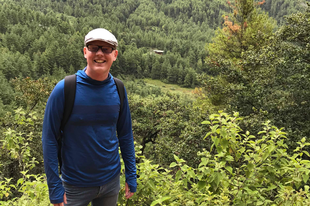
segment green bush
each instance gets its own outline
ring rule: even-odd
[[[45,176],[40,174],[33,174],[38,171],[42,171],[43,168],[39,169],[35,167],[40,163],[35,158],[37,150],[38,140],[34,135],[35,128],[37,119],[35,113],[26,114],[22,108],[15,111],[14,118],[9,126],[8,124],[2,132],[1,139],[1,151],[0,188],[0,205],[16,206],[45,205],[49,205],[48,191]]]
[[[124,189],[125,175],[121,175],[121,188],[119,199],[119,205],[139,205],[144,206],[169,205],[173,206],[194,205],[275,205],[310,205],[309,183],[310,163],[304,156],[310,156],[305,149],[309,144],[304,137],[291,155],[287,153],[287,147],[285,143],[286,135],[282,130],[272,126],[267,122],[263,125],[264,129],[255,136],[246,131],[242,131],[239,126],[241,119],[236,112],[233,116],[221,112],[217,114],[212,114],[208,121],[204,121],[203,125],[207,125],[211,128],[205,137],[211,140],[212,144],[211,149],[196,153],[200,159],[199,167],[190,167],[186,161],[174,155],[175,162],[171,163],[169,168],[162,167],[141,155],[141,147],[136,143],[138,186],[137,191],[133,197],[128,200],[124,198]],[[22,176],[16,183],[7,178],[0,179],[0,198],[4,201],[0,201],[0,205],[48,205],[48,191],[44,176],[28,174],[28,165],[25,171],[21,171]],[[15,190],[23,195],[12,197],[11,190]],[[26,158],[30,168],[34,165],[28,161],[32,158]],[[29,153],[18,152],[20,155]],[[124,165],[121,172],[124,173]],[[3,145],[7,144],[6,139]]]
[[[193,168],[187,165],[185,161],[175,156],[176,162],[172,162],[169,169],[162,168],[157,165],[153,165],[149,160],[142,158],[142,162],[138,166],[139,183],[137,192],[127,204],[132,205],[243,205],[310,205],[310,196],[308,182],[310,170],[310,162],[304,159],[304,155],[309,156],[308,152],[303,149],[310,144],[306,142],[304,138],[295,149],[293,155],[289,155],[286,150],[288,146],[284,143],[285,137],[285,133],[280,129],[270,126],[268,122],[264,124],[264,129],[256,136],[252,135],[247,132],[243,133],[238,125],[241,119],[236,112],[233,117],[223,113],[210,115],[210,120],[202,123],[210,126],[210,132],[204,137],[212,139],[213,144],[210,151],[197,152],[201,160],[200,164],[197,168]]]

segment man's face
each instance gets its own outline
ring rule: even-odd
[[[84,47],[84,57],[86,58],[87,62],[87,73],[94,75],[108,75],[110,68],[112,64],[116,59],[118,54],[118,50],[114,50],[110,53],[103,53],[101,49],[100,48],[97,52],[93,52],[89,51],[87,47]],[[113,46],[105,42],[99,41],[92,41],[94,42],[89,42],[88,45],[102,46],[103,48],[108,47],[113,47]]]

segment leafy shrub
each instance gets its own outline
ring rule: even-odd
[[[0,173],[0,201],[0,205],[6,205],[15,206],[24,205],[22,206],[31,205],[47,205],[49,201],[47,185],[44,176],[40,174],[33,174],[41,169],[35,168],[39,163],[35,157],[37,155],[38,139],[33,137],[37,118],[35,113],[26,114],[22,108],[15,111],[14,118],[11,123],[11,127],[7,126],[2,132],[1,136],[1,159],[2,161]]]
[[[243,205],[310,205],[310,196],[308,182],[310,170],[310,161],[303,159],[304,155],[309,156],[308,152],[303,149],[310,144],[305,141],[305,138],[298,142],[298,146],[294,151],[294,155],[289,155],[286,150],[288,146],[284,143],[285,137],[285,133],[280,129],[269,125],[269,122],[264,124],[264,129],[256,136],[252,135],[247,132],[243,133],[238,125],[241,119],[236,112],[233,117],[223,113],[211,115],[209,121],[202,122],[210,126],[210,132],[204,137],[212,139],[213,144],[210,151],[198,152],[202,163],[196,168],[188,166],[184,160],[175,156],[176,162],[172,162],[169,169],[162,168],[157,165],[152,165],[149,160],[142,158],[142,162],[138,166],[139,184],[138,189],[135,195],[127,204],[132,205]]]
[[[246,131],[242,131],[239,126],[241,119],[236,112],[233,116],[221,112],[217,114],[211,114],[209,120],[202,123],[210,126],[210,131],[204,136],[212,141],[211,149],[202,151],[197,153],[201,163],[196,167],[192,167],[184,160],[174,155],[175,161],[171,163],[169,168],[164,168],[141,155],[141,146],[136,143],[138,186],[137,191],[133,197],[128,200],[124,198],[124,188],[120,191],[119,205],[169,205],[173,206],[194,205],[290,205],[310,205],[309,182],[310,162],[304,158],[310,154],[304,149],[310,145],[304,138],[299,142],[292,155],[287,153],[286,137],[284,132],[266,122],[263,130],[255,136]],[[0,201],[0,205],[49,205],[47,186],[43,175],[28,174],[30,168],[34,165],[29,157],[22,161],[25,171],[21,171],[22,177],[15,182],[7,178],[0,178],[0,198],[5,201]],[[16,143],[15,146],[18,155],[28,155],[27,150],[18,150]],[[12,190],[18,191],[22,197],[16,196],[12,198]],[[121,175],[122,189],[125,181],[125,175]],[[6,148],[8,142],[5,138],[2,148]],[[124,173],[124,165],[122,165],[122,173]]]

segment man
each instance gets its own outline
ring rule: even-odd
[[[55,87],[48,100],[45,111],[42,136],[44,163],[48,184],[51,203],[55,206],[87,206],[91,201],[93,206],[109,206],[116,205],[120,188],[120,171],[121,167],[118,146],[120,147],[125,165],[126,184],[125,189],[126,192],[125,197],[130,198],[136,190],[137,185],[136,180],[136,174],[135,155],[131,119],[126,91],[122,110],[120,107],[120,98],[113,77],[109,72],[112,64],[116,59],[118,54],[117,48],[118,44],[117,40],[113,34],[102,28],[91,30],[85,37],[84,44],[84,56],[87,61],[87,65],[84,69],[77,72],[76,95],[72,113],[62,132],[62,145],[61,150],[62,166],[61,170],[62,174],[60,179],[58,172],[57,145],[57,137],[60,133],[60,127],[64,109],[64,80],[60,81]]]

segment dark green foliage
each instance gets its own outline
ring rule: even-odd
[[[212,204],[240,204],[246,201],[250,205],[257,205],[262,198],[281,204],[285,201],[290,206],[296,199],[303,203],[308,196],[296,191],[308,182],[310,168],[304,168],[295,174],[274,169],[289,165],[291,171],[295,171],[305,165],[300,154],[291,158],[285,153],[281,130],[266,126],[266,136],[260,134],[252,141],[267,141],[263,144],[247,140],[247,145],[241,145],[245,142],[231,142],[234,135],[253,139],[247,132],[242,132],[235,122],[236,118],[221,114],[212,116],[211,129],[201,126],[201,122],[210,114],[214,112],[215,104],[230,110],[236,110],[247,117],[240,123],[241,127],[258,133],[262,121],[267,118],[280,127],[285,127],[290,147],[303,136],[310,136],[308,126],[310,122],[308,112],[310,99],[309,64],[309,11],[292,15],[287,20],[287,24],[275,33],[267,15],[260,10],[248,14],[247,22],[237,14],[232,13],[231,19],[223,20],[222,16],[229,8],[226,1],[214,0],[115,0],[72,0],[62,1],[0,0],[0,122],[1,142],[0,185],[8,182],[5,178],[11,178],[14,183],[21,177],[30,182],[29,178],[19,172],[26,169],[35,174],[42,173],[41,131],[44,105],[54,84],[66,75],[84,68],[86,63],[82,53],[84,35],[93,28],[104,27],[113,32],[119,41],[119,57],[110,70],[113,76],[140,78],[150,77],[187,87],[198,87],[197,74],[202,77],[206,74],[213,75],[205,78],[204,87],[213,105],[204,100],[204,94],[195,89],[202,98],[198,101],[172,93],[165,93],[158,87],[148,85],[141,80],[136,80],[125,82],[129,97],[129,101],[133,119],[134,137],[144,155],[165,168],[151,164],[149,159],[139,158],[139,189],[138,193],[129,204],[137,205],[164,204],[185,205],[202,204],[206,195],[212,199]],[[211,50],[206,51],[204,47],[214,35],[214,29],[223,24],[232,29],[238,24],[245,28],[245,21],[249,29],[232,36],[225,42],[220,37],[218,42],[226,43],[226,50],[219,48],[213,51],[213,61],[205,62],[206,56],[212,54]],[[282,24],[282,16],[305,8],[303,1],[269,0],[261,7]],[[240,162],[238,153],[261,154],[260,159],[266,154],[265,164],[250,164],[240,167],[240,163],[254,162],[245,155]],[[45,185],[43,206],[48,204],[46,185],[41,178],[35,185]],[[6,197],[3,189],[0,193],[2,200],[8,200],[17,194]],[[29,190],[24,194],[34,197],[40,197]],[[287,158],[285,162],[279,163],[277,158],[283,159],[283,155]],[[201,138],[209,131],[212,138]],[[156,54],[153,50],[164,50],[162,55]],[[281,137],[279,141],[273,141],[279,133]],[[203,158],[196,156],[197,152],[202,152]],[[225,53],[227,48],[236,52]],[[254,166],[260,173],[253,173]],[[239,20],[232,24],[228,24],[233,20]],[[284,182],[290,178],[296,178],[288,182]],[[304,146],[305,140],[298,144]],[[236,181],[244,186],[235,185]],[[237,162],[231,162],[233,156]],[[274,146],[282,149],[276,151]],[[295,166],[294,161],[301,164]],[[243,2],[258,2],[248,0]],[[168,170],[169,164],[173,169]],[[40,205],[36,202],[31,205]],[[176,163],[170,165],[176,159]],[[37,160],[37,166],[33,167]]]
[[[27,0],[6,2],[0,6],[0,15],[6,18],[1,18],[1,44],[9,50],[9,57],[9,62],[0,63],[0,70],[11,63],[10,74],[5,74],[7,79],[29,76],[35,78],[43,76],[53,75],[55,69],[59,68],[69,73],[71,65],[76,70],[82,69],[85,65],[85,61],[81,51],[83,47],[83,37],[91,28],[103,27],[113,31],[120,43],[119,59],[112,67],[113,75],[128,74],[138,77],[151,77],[152,67],[158,68],[154,61],[148,61],[150,55],[155,48],[170,52],[177,57],[174,62],[170,62],[171,66],[185,58],[195,65],[195,58],[204,59],[205,52],[193,53],[193,51],[203,51],[203,43],[209,39],[212,32],[207,25],[202,26],[194,23],[189,18],[177,20],[176,25],[173,18],[168,17],[162,12],[165,8],[158,8],[152,0],[138,1],[129,1],[116,3],[109,1],[99,2],[85,1],[81,2],[71,1],[57,1],[52,3],[48,1],[35,2]],[[25,56],[32,66],[24,69],[29,73],[21,73],[21,69],[16,70],[16,56]],[[152,76],[156,79],[165,78],[165,69],[159,76],[154,69]],[[163,61],[170,56],[163,56]]]
[[[275,36],[272,44],[257,53],[250,53],[246,54],[246,59],[244,63],[247,76],[252,79],[252,86],[244,90],[243,94],[247,94],[249,100],[256,109],[261,109],[268,112],[267,118],[274,120],[274,124],[285,127],[290,133],[290,137],[292,143],[305,136],[310,136],[310,132],[308,128],[310,121],[309,116],[306,111],[308,110],[310,101],[309,96],[310,84],[309,80],[310,58],[310,50],[309,45],[310,39],[309,35],[310,29],[310,7],[305,13],[299,13],[292,15],[287,18],[287,23],[279,31]],[[250,109],[239,108],[248,115]],[[235,104],[243,105],[240,101]]]
[[[287,23],[267,39],[267,44],[257,49],[250,49],[243,53],[238,63],[230,61],[226,58],[223,65],[218,65],[217,68],[220,75],[216,77],[208,77],[206,82],[206,89],[212,98],[212,102],[216,104],[229,105],[226,109],[238,111],[243,115],[247,117],[243,127],[256,132],[259,124],[267,119],[271,120],[276,126],[285,128],[288,133],[288,145],[292,146],[304,136],[310,136],[309,125],[310,121],[307,112],[309,108],[309,70],[310,66],[309,35],[310,30],[309,15],[309,7],[306,12],[294,14],[287,17]]]
[[[163,92],[154,87],[150,87],[141,82],[127,82],[126,87],[129,93],[129,100],[133,121],[133,127],[135,140],[142,146],[142,154],[158,163],[161,165],[166,166],[174,159],[173,154],[177,155],[189,161],[191,166],[199,164],[199,160],[195,157],[197,152],[210,146],[208,141],[204,141],[198,137],[202,135],[207,131],[201,127],[197,127],[204,118],[212,111],[212,106],[204,110],[199,106],[195,106],[196,104],[190,99],[176,94]]]
[[[12,1],[3,0],[0,6],[0,29],[1,37],[0,46],[9,49],[0,51],[5,54],[0,62],[0,69],[8,80],[15,77],[28,77],[37,78],[44,76],[53,75],[56,68],[68,73],[84,68],[85,61],[81,51],[83,44],[83,37],[91,28],[104,27],[112,31],[120,42],[120,52],[119,59],[111,68],[114,75],[129,74],[140,78],[154,76],[152,78],[166,80],[170,82],[189,87],[193,87],[197,84],[188,72],[191,67],[197,73],[208,70],[208,66],[201,60],[205,58],[207,54],[204,49],[205,42],[209,42],[213,34],[213,29],[223,22],[221,16],[228,8],[226,3],[218,0],[207,1],[203,0],[154,1],[149,0],[133,1],[53,1],[43,0],[39,2],[30,0]],[[161,49],[165,52],[160,63],[165,63],[165,59],[169,59],[170,65],[175,71],[171,71],[169,66],[162,68],[160,76],[151,70],[156,61],[149,61],[149,53],[156,49]],[[181,62],[184,74],[176,79],[170,75],[170,80],[165,73],[176,72],[175,67],[179,67]],[[304,6],[295,3],[283,7],[288,13]],[[269,3],[264,9],[271,10],[275,8]],[[21,62],[25,62],[21,68]],[[186,74],[188,77],[185,83]]]
[[[160,79],[161,75],[161,65],[159,61],[159,60],[156,59],[154,64],[152,65],[151,76],[152,79]]]
[[[266,0],[265,4],[262,5],[262,8],[268,11],[269,15],[274,18],[281,24],[285,24],[284,16],[299,12],[303,12],[306,10],[307,6],[306,7],[306,2],[309,2],[309,0],[301,0],[297,1],[285,0]]]
[[[0,70],[0,89],[1,87],[0,94],[0,117],[4,115],[10,108],[7,106],[10,105],[14,100],[14,96],[13,90],[11,87],[11,86],[5,77]]]
[[[12,182],[16,182],[20,178],[27,178],[20,172],[25,171],[34,174],[41,174],[44,172],[43,165],[43,159],[41,141],[42,126],[45,104],[49,95],[57,81],[53,79],[43,78],[36,80],[31,80],[30,78],[23,79],[15,79],[10,82],[14,86],[14,90],[10,89],[8,90],[5,86],[6,80],[2,80],[2,92],[0,92],[0,96],[4,101],[11,101],[7,103],[8,110],[0,117],[0,131],[1,149],[0,156],[1,160],[0,175],[0,181],[6,178],[11,178]],[[13,189],[13,194],[17,193],[17,191]],[[15,110],[11,108],[19,108]],[[13,103],[12,99],[16,100]]]

